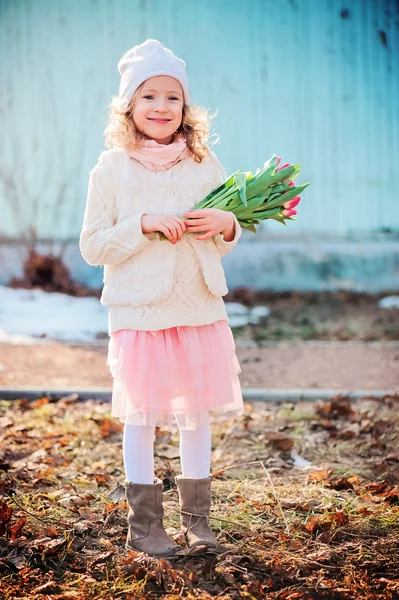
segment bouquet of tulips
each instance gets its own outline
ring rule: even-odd
[[[293,220],[298,212],[294,209],[300,201],[300,194],[311,182],[296,187],[292,181],[300,171],[300,164],[277,166],[282,158],[274,154],[264,165],[262,170],[258,169],[254,175],[250,172],[243,172],[239,170],[234,173],[223,183],[206,197],[195,205],[192,210],[215,208],[233,212],[242,227],[256,233],[255,226],[265,219],[273,219],[285,224],[286,219]],[[161,239],[168,238],[161,232]]]

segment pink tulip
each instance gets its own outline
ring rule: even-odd
[[[296,196],[296,197],[292,199],[287,201],[283,204],[284,208],[288,209],[292,209],[296,207],[299,203],[300,201],[300,196]]]
[[[294,209],[287,209],[283,210],[283,216],[286,217],[290,217],[297,214],[297,211]]]
[[[277,157],[277,166],[281,160],[281,157]]]
[[[276,168],[276,172],[277,172],[288,166],[290,166],[289,163],[284,164],[283,166]]]
[[[288,184],[288,186],[294,186],[295,185],[293,181],[290,181]]]

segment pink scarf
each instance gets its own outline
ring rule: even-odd
[[[171,144],[160,144],[152,139],[146,139],[139,150],[126,149],[126,152],[129,157],[137,160],[146,167],[152,171],[165,171],[178,162],[190,155],[184,135],[180,134],[178,138]]]

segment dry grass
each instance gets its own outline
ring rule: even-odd
[[[223,554],[182,555],[166,561],[125,550],[127,504],[124,499],[121,425],[109,415],[109,404],[94,401],[79,402],[75,396],[53,403],[51,398],[0,403],[0,598],[102,599],[125,598],[218,598],[335,599],[354,598],[393,599],[399,597],[399,451],[398,398],[368,399],[350,403],[347,398],[335,398],[326,403],[287,405],[246,404],[247,412],[241,419],[213,425],[213,493],[212,526],[221,543],[229,550]],[[163,480],[167,531],[178,540],[179,515],[174,476],[179,473],[178,434],[157,430],[155,472]],[[305,469],[294,466],[292,449],[313,464]]]

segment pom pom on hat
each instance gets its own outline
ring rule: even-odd
[[[158,40],[148,38],[145,42],[132,48],[124,54],[118,63],[118,70],[121,75],[121,78],[118,96],[121,110],[126,110],[130,101],[136,90],[145,80],[158,75],[167,75],[175,78],[181,83],[184,94],[184,101],[186,105],[190,105],[191,101],[189,93],[188,77],[186,71],[186,63],[181,59],[174,55],[172,51],[161,44]]]

